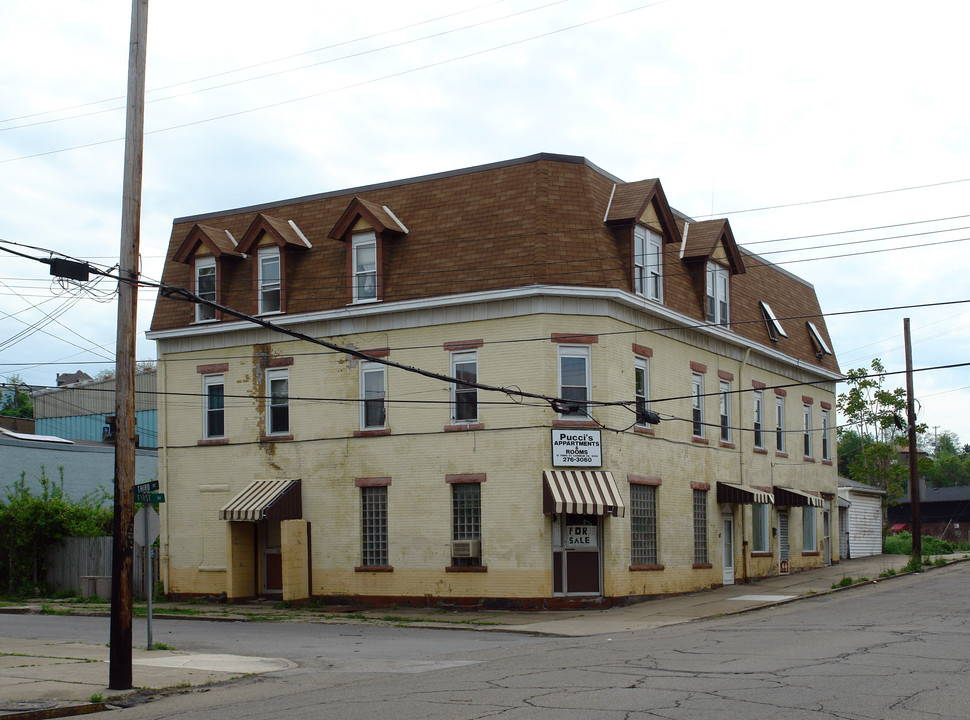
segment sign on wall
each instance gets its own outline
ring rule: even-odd
[[[567,525],[566,547],[573,548],[582,548],[595,549],[597,546],[597,527],[594,525]]]
[[[601,430],[575,430],[553,429],[552,434],[552,456],[553,466],[560,467],[598,467],[602,465],[601,452]]]

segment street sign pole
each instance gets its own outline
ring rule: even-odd
[[[144,512],[144,526],[146,542],[144,547],[145,557],[145,570],[147,590],[147,649],[152,650],[153,643],[152,634],[152,619],[153,573],[151,553],[151,547],[154,541],[149,542],[150,535],[149,526],[149,512]]]

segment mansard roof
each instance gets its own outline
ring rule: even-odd
[[[813,366],[839,371],[834,355],[817,357],[803,319],[810,315],[824,341],[832,346],[813,286],[785,270],[739,248],[727,220],[692,222],[669,207],[660,182],[655,179],[626,183],[580,157],[540,154],[505,162],[184,218],[175,220],[163,280],[168,285],[192,287],[193,277],[184,259],[190,236],[223,254],[251,252],[268,238],[279,246],[303,249],[282,263],[287,315],[350,310],[347,244],[341,241],[359,222],[396,238],[380,247],[382,304],[537,286],[563,286],[608,289],[634,294],[633,227],[642,222],[664,234],[663,307],[704,324],[703,269],[686,258],[715,256],[731,266],[731,332]],[[253,257],[222,268],[220,303],[249,313],[253,305]],[[173,330],[193,325],[191,305],[160,297],[156,305],[151,331]],[[786,329],[787,337],[770,339],[760,302],[767,302]],[[680,224],[689,222],[686,244],[682,248]],[[229,236],[243,239],[235,249],[227,247]]]

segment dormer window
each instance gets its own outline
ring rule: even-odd
[[[636,225],[634,231],[634,258],[635,292],[653,300],[662,301],[662,236],[641,225]]]
[[[806,324],[817,358],[822,359],[827,354],[833,354],[831,350],[821,335],[817,327],[812,322],[808,321]]]
[[[768,303],[759,300],[759,305],[765,319],[767,331],[771,340],[777,342],[780,337],[788,337]]]
[[[352,244],[353,288],[353,302],[365,302],[377,300],[377,247],[376,234],[372,231],[353,236]]]
[[[201,298],[210,302],[216,302],[216,283],[217,279],[216,258],[211,256],[196,258],[195,263],[195,293]],[[202,322],[216,319],[216,312],[214,306],[197,303],[195,307],[195,322]]]
[[[708,322],[725,326],[729,325],[729,269],[715,262],[708,262],[706,272],[706,318]]]
[[[281,286],[280,259],[280,248],[275,245],[260,248],[258,252],[258,294],[259,314],[281,312]]]

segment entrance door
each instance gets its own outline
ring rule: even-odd
[[[839,521],[839,552],[840,560],[849,559],[849,542],[848,519],[848,508],[844,507],[839,507],[838,511]]]
[[[260,526],[260,537],[263,571],[262,594],[274,594],[282,592],[281,524],[279,520],[272,521],[268,520],[263,520]]]
[[[554,595],[601,595],[601,526],[599,516],[563,514],[553,521],[553,565]]]
[[[779,575],[786,575],[790,573],[789,557],[790,553],[789,534],[789,515],[787,510],[778,512],[779,564]]]
[[[825,507],[823,513],[823,541],[824,563],[826,567],[832,564],[831,541],[831,526],[829,505],[829,501],[825,501]]]
[[[722,515],[722,522],[723,571],[722,581],[725,586],[734,584],[735,580],[734,569],[733,515]]]

